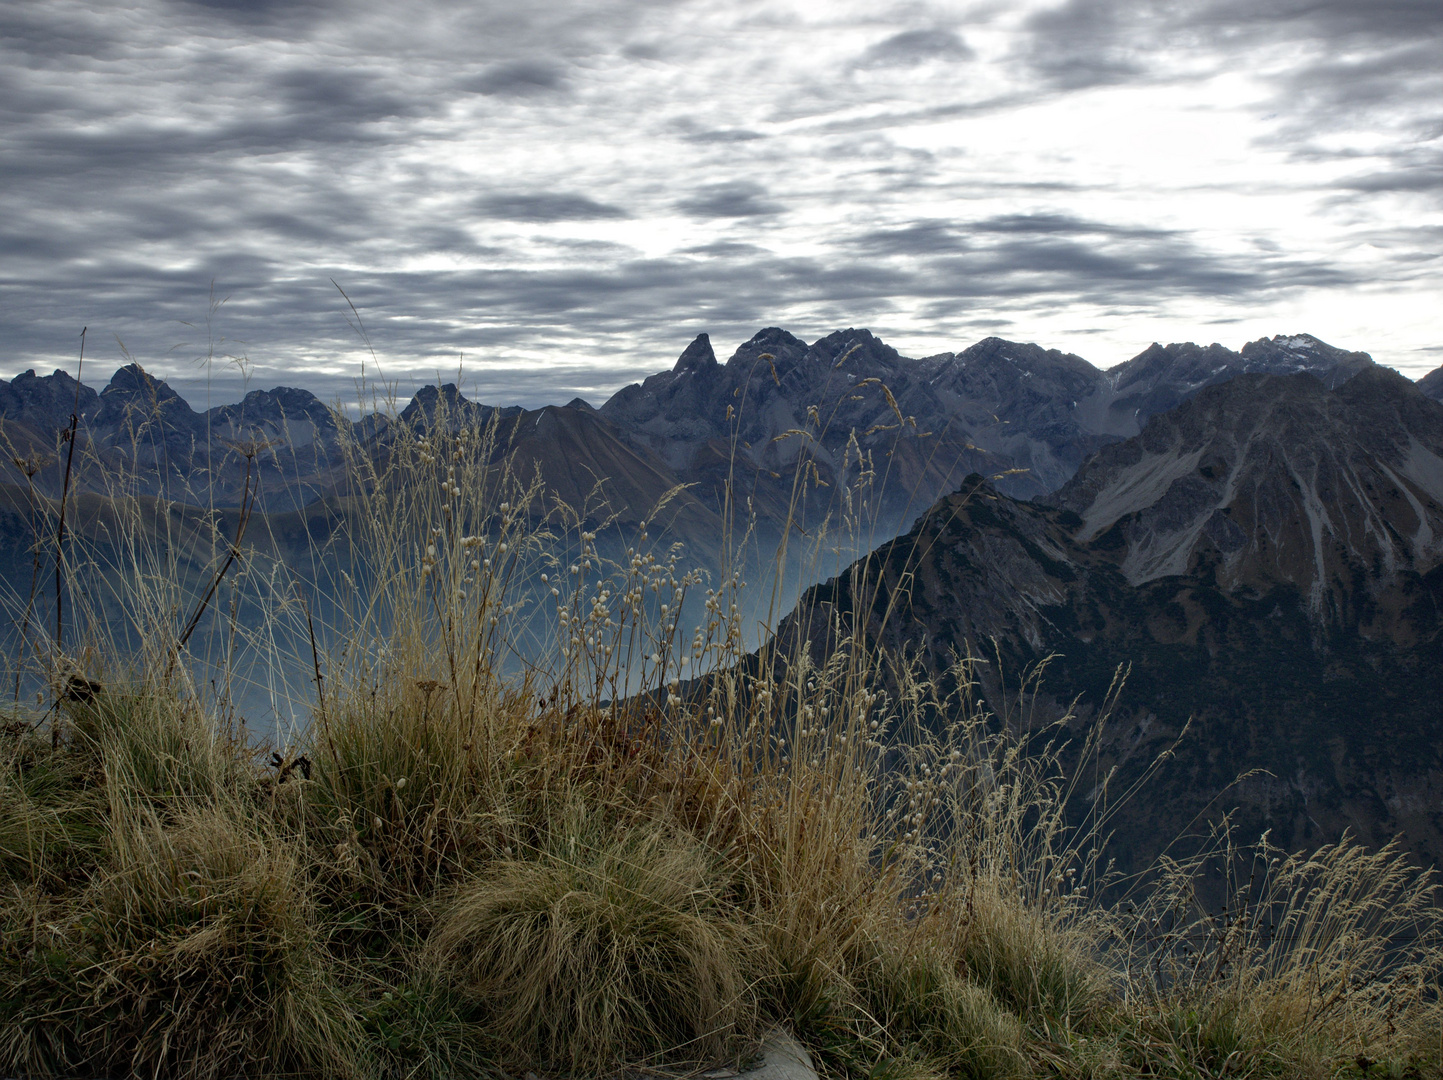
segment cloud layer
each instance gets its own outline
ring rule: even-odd
[[[723,348],[770,324],[807,336],[864,324],[912,356],[959,348],[993,332],[1073,350],[1106,367],[1158,340],[1242,340],[1305,330],[1418,375],[1443,361],[1443,8],[1431,0],[1206,0],[1162,6],[1103,0],[1040,4],[797,5],[698,2],[477,4],[235,0],[0,3],[0,376],[72,362],[83,325],[93,360],[107,373],[124,351],[194,392],[207,381],[216,401],[282,382],[343,395],[363,371],[408,386],[442,372],[498,403],[595,398],[671,361],[698,330]]]

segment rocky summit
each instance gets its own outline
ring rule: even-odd
[[[1216,345],[1152,345],[1136,358],[1105,372],[1075,355],[990,337],[962,351],[915,360],[904,357],[866,330],[844,329],[809,344],[776,327],[759,332],[720,365],[705,334],[686,349],[673,369],[618,391],[599,411],[627,437],[661,455],[679,474],[700,482],[720,449],[730,450],[733,438],[744,460],[764,472],[785,471],[807,452],[830,477],[840,474],[849,438],[887,460],[889,490],[881,496],[893,512],[916,511],[956,486],[969,470],[999,474],[998,487],[1012,495],[1032,496],[1054,490],[1069,479],[1084,459],[1103,445],[1138,433],[1150,417],[1175,406],[1204,388],[1246,373],[1307,373],[1332,387],[1374,363],[1367,354],[1340,350],[1305,334],[1249,342],[1239,353]],[[812,429],[817,437],[806,441],[795,433]]]
[[[704,562],[716,561],[727,519],[750,527],[754,559],[768,560],[790,527],[808,536],[819,524],[851,534],[841,549],[848,558],[904,531],[926,507],[958,487],[970,472],[989,476],[1000,491],[1018,498],[1057,492],[1099,450],[1140,433],[1151,418],[1241,375],[1298,374],[1330,389],[1375,366],[1368,354],[1338,349],[1303,333],[1259,340],[1235,352],[1220,345],[1156,344],[1106,372],[1075,355],[996,338],[921,359],[907,358],[865,329],[843,329],[808,343],[778,327],[761,330],[720,363],[705,333],[686,346],[673,368],[621,389],[596,410],[582,400],[532,411],[469,402],[454,385],[425,387],[397,416],[404,427],[430,424],[442,404],[452,423],[502,421],[503,456],[528,477],[537,471],[552,490],[591,501],[595,514],[637,524],[669,491],[686,491],[660,525]],[[262,513],[299,512],[341,495],[351,455],[384,456],[398,429],[379,412],[351,422],[302,388],[251,391],[242,401],[198,413],[166,383],[130,363],[97,393],[60,371],[46,377],[30,371],[0,385],[0,442],[17,467],[0,497],[17,507],[27,504],[22,489],[57,495],[66,466],[59,449],[73,410],[78,421],[75,489],[105,496],[119,490],[204,508],[236,507],[249,489]],[[556,441],[535,438],[541,424],[577,438],[574,455],[562,454]]]

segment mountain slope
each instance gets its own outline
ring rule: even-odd
[[[1436,401],[1443,401],[1443,365],[1421,378],[1417,384],[1420,391],[1430,398]]]
[[[1242,376],[1152,420],[1140,437],[1102,450],[1048,501],[1082,516],[1079,540],[1091,541],[1116,528],[1126,548],[1120,566],[1133,584],[1185,572],[1209,551],[1217,555],[1220,584],[1230,589],[1266,580],[1298,587],[1319,616],[1344,622],[1359,573],[1375,586],[1411,569],[1429,570],[1443,555],[1443,412],[1404,378],[1387,369],[1372,368],[1331,392],[1310,376]]]
[[[1443,856],[1443,710],[1435,689],[1443,654],[1443,410],[1407,380],[1378,368],[1329,390],[1312,376],[1244,376],[1205,390],[1174,412],[1153,418],[1140,435],[1097,453],[1055,497],[1031,504],[1002,496],[977,477],[932,508],[913,528],[846,575],[814,590],[809,599],[894,647],[920,643],[928,665],[943,671],[956,650],[998,657],[1012,685],[1022,668],[1052,656],[1045,683],[1054,714],[1082,694],[1085,714],[1103,700],[1117,666],[1132,665],[1105,744],[1105,763],[1120,768],[1111,792],[1121,791],[1192,721],[1186,737],[1146,795],[1118,817],[1119,853],[1135,866],[1202,818],[1235,806],[1245,834],[1269,828],[1284,846],[1316,842],[1349,829],[1371,844],[1401,833],[1421,859]],[[870,576],[884,581],[882,596],[898,602],[898,618],[882,627],[854,582]],[[1000,694],[999,672],[987,669],[983,684]]]

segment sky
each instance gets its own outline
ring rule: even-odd
[[[779,325],[806,339],[865,326],[910,357],[960,350],[992,334],[1062,349],[1109,368],[1157,341],[1243,342],[1304,331],[1418,377],[1443,363],[1443,4],[1436,0],[1083,0],[961,3],[512,0],[0,0],[0,376],[74,366],[85,327],[87,382],[101,382],[131,357],[200,404],[235,400],[247,389],[302,385],[335,402],[354,398],[358,380],[410,390],[439,376],[496,405],[603,400],[622,385],[669,366],[697,333],[708,332],[721,360],[760,328]]]

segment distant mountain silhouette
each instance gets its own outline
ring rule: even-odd
[[[886,480],[874,510],[878,538],[904,528],[921,509],[957,486],[970,470],[997,476],[1000,490],[1029,497],[1057,489],[1099,447],[1137,433],[1150,417],[1240,373],[1310,373],[1331,387],[1374,364],[1367,354],[1339,350],[1305,334],[1249,342],[1240,353],[1217,346],[1156,345],[1119,367],[1103,372],[1075,355],[991,337],[963,351],[911,361],[865,330],[842,330],[808,344],[779,328],[769,328],[739,347],[724,365],[718,363],[706,335],[698,336],[673,368],[620,390],[598,410],[626,439],[662,457],[680,478],[712,491],[731,466],[731,447],[752,471],[753,493],[764,506],[786,491],[798,455],[809,454],[828,483],[840,485],[849,440],[871,454]],[[773,472],[784,479],[780,490],[765,481]]]
[[[1148,418],[1236,374],[1310,372],[1331,387],[1373,363],[1366,354],[1341,351],[1304,334],[1248,343],[1239,354],[1218,345],[1154,345],[1134,359],[1106,372],[1073,355],[991,337],[959,353],[909,360],[865,330],[840,330],[809,345],[779,328],[762,330],[720,365],[705,333],[686,348],[673,368],[620,390],[597,410],[579,398],[559,410],[596,416],[641,454],[662,462],[665,484],[692,483],[696,496],[719,513],[728,481],[736,501],[751,498],[764,528],[792,505],[792,476],[799,458],[813,462],[817,481],[796,509],[811,522],[837,510],[837,489],[848,486],[848,448],[866,455],[880,477],[868,508],[868,528],[878,540],[902,530],[921,509],[957,486],[970,471],[997,476],[1001,490],[1028,497],[1057,489],[1100,446],[1137,433]],[[78,403],[81,462],[101,461],[107,469],[83,471],[78,484],[100,492],[119,474],[137,491],[204,506],[239,503],[245,452],[255,451],[264,509],[297,509],[334,490],[342,462],[341,431],[351,425],[307,390],[283,387],[249,392],[243,401],[198,413],[165,383],[134,364],[121,368],[98,394],[61,371],[42,377],[32,371],[0,384],[0,426],[14,456],[53,453]],[[449,386],[424,388],[399,414],[403,423],[425,422],[443,395],[453,418],[516,417],[524,410],[475,404]],[[349,432],[361,446],[385,446],[388,420],[370,415]],[[36,478],[43,490],[57,491],[61,468],[55,463]],[[629,483],[633,495],[652,492],[647,483]]]
[[[652,530],[655,541],[684,543],[690,563],[719,571],[728,517],[735,537],[751,529],[744,565],[768,564],[792,524],[787,569],[798,589],[906,529],[919,513],[975,472],[992,477],[1001,491],[1026,498],[1054,491],[1095,451],[1138,432],[1149,417],[1242,372],[1310,373],[1330,387],[1373,365],[1367,354],[1343,352],[1304,334],[1259,340],[1236,352],[1218,346],[1156,345],[1109,372],[1057,351],[991,337],[960,352],[910,360],[862,328],[837,331],[809,344],[777,327],[762,330],[720,364],[705,333],[688,345],[672,368],[619,391],[597,409],[582,400],[534,411],[471,402],[453,385],[424,387],[395,417],[377,413],[352,422],[302,388],[253,390],[240,402],[198,412],[170,387],[134,364],[121,368],[98,394],[61,371],[42,377],[30,371],[0,385],[0,450],[23,468],[8,472],[10,506],[26,507],[28,485],[52,497],[60,491],[65,462],[60,438],[78,404],[75,490],[105,496],[123,492],[217,510],[239,505],[249,475],[261,514],[322,513],[340,506],[355,465],[346,455],[382,460],[397,435],[433,424],[442,404],[451,423],[501,422],[496,455],[530,478],[537,469],[553,495],[613,521],[600,542],[623,550],[642,520],[666,493],[682,489]],[[826,566],[814,564],[809,541],[824,522],[833,541]],[[22,553],[0,575],[28,580]],[[20,553],[28,541],[13,536],[7,546]]]

